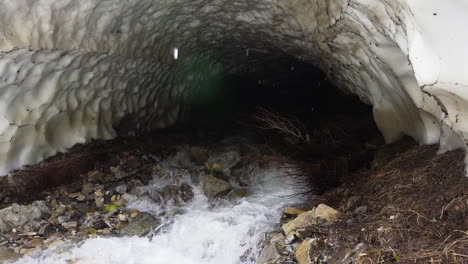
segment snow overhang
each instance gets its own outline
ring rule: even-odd
[[[468,129],[468,76],[464,72],[468,65],[468,53],[464,46],[468,39],[468,4],[463,0],[444,1],[430,0],[393,1],[381,0],[297,0],[291,1],[269,0],[179,0],[175,1],[155,0],[124,1],[74,0],[0,0],[0,175],[27,164],[33,164],[77,144],[98,138],[109,139],[117,136],[116,127],[124,124],[140,131],[146,131],[169,126],[184,117],[184,98],[201,83],[224,71],[234,72],[241,69],[250,49],[271,52],[280,51],[322,69],[336,85],[358,95],[363,101],[373,105],[375,120],[387,142],[392,142],[404,135],[410,135],[422,144],[441,143],[440,152],[464,147]],[[262,56],[255,56],[254,60],[262,61]]]

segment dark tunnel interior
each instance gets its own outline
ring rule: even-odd
[[[372,115],[372,106],[362,103],[357,96],[345,92],[334,85],[323,72],[311,65],[289,58],[278,58],[276,62],[258,65],[248,74],[230,74],[200,86],[189,101],[190,115],[185,122],[171,129],[184,132],[195,130],[198,136],[207,140],[237,133],[247,133],[254,136],[256,141],[272,146],[284,155],[300,163],[305,174],[312,175],[312,186],[303,183],[299,184],[319,193],[329,188],[338,186],[344,177],[351,172],[369,164],[373,157],[373,148],[384,142],[374,122]],[[299,123],[304,131],[308,134],[310,141],[302,142],[276,129],[267,129],[252,117],[264,109],[278,116]],[[310,164],[320,164],[320,172],[310,172]]]

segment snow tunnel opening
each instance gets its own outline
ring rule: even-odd
[[[319,173],[312,172],[307,168],[301,168],[305,178],[313,187],[301,184],[316,194],[339,185],[345,176],[356,170],[370,164],[373,158],[373,152],[384,140],[373,119],[372,106],[364,103],[355,95],[337,87],[322,71],[312,65],[287,56],[279,56],[275,60],[252,65],[243,71],[224,75],[218,79],[209,81],[196,89],[186,103],[189,110],[184,121],[171,129],[181,131],[191,131],[201,138],[206,140],[227,135],[232,135],[233,131],[250,130],[255,136],[257,141],[270,146],[289,158],[302,164],[317,164],[322,167]],[[289,132],[273,127],[257,117],[267,111],[267,115],[273,115],[298,125],[307,139],[297,137]]]

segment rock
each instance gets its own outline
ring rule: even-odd
[[[72,200],[70,198],[67,193],[63,193],[65,194],[61,194],[58,199],[58,200],[61,204],[66,205],[70,204]]]
[[[284,214],[288,216],[297,216],[305,212],[305,211],[292,207],[289,207],[284,210]]]
[[[26,248],[35,248],[42,244],[42,239],[36,238],[32,239],[31,239],[24,242],[23,247]]]
[[[130,216],[131,218],[135,218],[138,214],[138,213],[139,212],[135,211],[131,213]]]
[[[287,235],[301,227],[304,227],[316,224],[317,222],[317,217],[327,221],[333,221],[337,219],[341,216],[341,213],[330,207],[324,204],[320,204],[315,208],[309,211],[303,213],[291,221],[283,225],[282,227],[286,235]]]
[[[155,229],[160,225],[160,221],[148,213],[142,212],[140,212],[136,217],[131,220],[131,222],[120,230],[120,233],[124,235],[131,236],[144,236],[151,232]]]
[[[127,185],[125,184],[121,184],[117,186],[116,186],[114,190],[119,193],[122,194],[126,193],[128,189]]]
[[[351,210],[351,209],[356,207],[356,204],[362,199],[358,196],[352,196],[339,208],[343,210],[343,212],[347,212]]]
[[[40,225],[40,220],[50,218],[50,210],[44,201],[36,201],[29,205],[22,205],[14,204],[11,206],[0,210],[0,233],[10,232],[12,228],[20,229],[27,224],[33,226]]]
[[[64,216],[59,216],[57,219],[58,223],[61,224],[65,222],[67,222],[71,220],[71,215],[62,215]]]
[[[207,162],[211,163],[212,164],[219,164],[223,166],[223,168],[228,169],[228,170],[240,161],[240,155],[238,150],[226,150],[228,151],[224,151],[216,153],[215,154],[210,156]]]
[[[334,221],[341,217],[341,213],[338,211],[324,204],[319,204],[314,210],[316,219],[317,218],[321,218],[327,221]]]
[[[354,214],[366,214],[368,210],[367,206],[361,206],[359,207],[354,210]]]
[[[209,198],[210,199],[218,197],[226,194],[230,191],[231,187],[230,183],[223,180],[217,178],[211,175],[207,175],[204,184],[203,189],[205,196]]]
[[[311,210],[300,215],[294,219],[287,223],[282,226],[282,228],[287,237],[292,232],[293,232],[299,228],[308,226],[313,225],[317,223],[315,216],[314,210]]]
[[[360,258],[362,252],[366,249],[367,249],[367,245],[363,243],[359,243],[353,249],[349,251],[340,263],[346,264],[349,263],[358,263],[358,258]]]
[[[125,203],[130,203],[138,199],[139,198],[135,195],[130,194],[128,193],[124,193],[122,196],[122,201],[123,199]]]
[[[39,229],[38,234],[38,235],[43,236],[48,236],[56,232],[57,231],[56,227],[51,224],[45,224]]]
[[[112,167],[110,168],[112,173],[113,173],[114,177],[118,179],[122,179],[126,177],[128,175],[122,171],[119,167]]]
[[[73,205],[73,208],[80,213],[84,215],[88,213],[94,212],[95,210],[95,209],[92,204],[82,203],[77,203]]]
[[[5,263],[12,262],[20,258],[21,256],[20,254],[16,253],[12,250],[6,247],[0,247],[0,263]]]
[[[82,193],[70,193],[68,194],[69,198],[75,199]]]
[[[247,196],[249,192],[248,189],[244,188],[239,188],[234,190],[229,194],[229,198],[232,199],[238,199],[243,198]]]
[[[257,263],[262,264],[270,262],[270,263],[274,263],[281,258],[281,254],[280,249],[285,247],[284,241],[285,239],[284,235],[280,233],[273,233],[270,238],[265,243],[265,245],[260,254],[257,260]]]
[[[162,188],[159,192],[160,195],[164,202],[167,202],[172,201],[176,204],[179,204],[181,201],[186,202],[190,201],[194,196],[194,192],[192,190],[191,186],[185,183],[180,184],[182,185],[168,185]],[[156,200],[153,196],[149,196]]]
[[[88,181],[91,182],[99,182],[104,176],[105,175],[101,172],[97,171],[89,171],[87,177],[88,175]]]
[[[83,184],[81,191],[81,194],[86,195],[88,195],[93,192],[94,189],[93,188],[90,184]]]
[[[307,239],[303,241],[298,248],[295,253],[296,261],[297,259],[298,264],[310,264],[314,263],[312,260],[310,254],[311,256],[310,248],[311,250],[311,244],[313,243],[313,239]]]
[[[103,207],[104,203],[104,194],[103,190],[99,190],[101,189],[94,191],[94,197],[96,206],[99,208]]]
[[[194,195],[194,193],[191,186],[185,183],[183,183],[179,186],[178,193],[177,192],[178,196],[179,197],[185,202],[187,202],[193,199]]]
[[[81,202],[85,200],[86,198],[84,195],[80,194],[76,199]]]
[[[97,230],[103,229],[107,227],[107,225],[105,221],[101,219],[98,219],[89,223],[89,227],[94,229]]]
[[[78,225],[77,227],[77,221],[70,221],[62,223],[61,222],[61,226],[67,229],[77,229]]]
[[[191,147],[190,154],[191,152],[191,158],[197,162],[201,164],[205,164],[207,161],[209,157],[209,151],[206,149],[199,147],[193,146],[195,147]]]
[[[141,165],[141,163],[137,157],[133,156],[129,157],[127,162],[126,162],[125,166],[130,169],[135,169],[140,167]]]

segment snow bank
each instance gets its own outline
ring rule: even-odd
[[[467,43],[468,5],[464,0],[441,1],[433,0],[311,0],[282,1],[278,0],[176,0],[103,1],[97,0],[0,0],[0,175],[27,164],[32,164],[74,145],[95,138],[109,139],[116,136],[116,127],[126,127],[130,130],[144,131],[168,126],[183,118],[185,96],[220,70],[221,63],[226,70],[235,71],[244,61],[247,48],[267,51],[282,50],[325,71],[337,85],[359,95],[362,100],[373,105],[376,123],[389,143],[406,134],[412,136],[422,144],[441,143],[441,151],[464,147],[468,129],[468,76],[463,73],[468,64],[468,51],[463,47]]]

